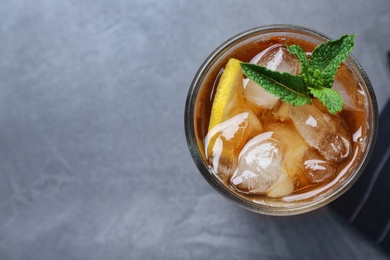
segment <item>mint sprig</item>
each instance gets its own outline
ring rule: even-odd
[[[307,73],[309,74],[310,82],[307,83],[312,85],[308,87],[314,87],[318,86],[331,88],[333,84],[333,80],[341,63],[347,58],[354,45],[355,34],[348,35],[344,35],[336,40],[326,42],[319,45],[314,49],[311,55],[309,63],[309,67]]]
[[[306,54],[300,46],[294,45],[288,46],[287,50],[298,58],[301,64],[301,75],[294,75],[270,70],[265,67],[254,64],[245,63],[241,63],[243,73],[249,78],[261,86],[267,91],[279,97],[284,101],[297,106],[305,104],[311,104],[311,96],[317,98],[327,107],[329,112],[334,114],[342,110],[344,102],[339,93],[335,90],[331,89],[340,64],[347,58],[354,46],[355,34],[346,34],[335,40],[325,42],[317,46],[313,51],[309,60]]]
[[[306,104],[307,103],[311,104],[311,100],[305,87],[304,81],[301,75],[294,75],[287,73],[283,73],[276,71],[269,70],[268,68],[254,64],[248,63],[241,63],[241,67],[243,72],[247,77],[251,79],[261,86],[267,91],[277,96],[281,97],[282,100],[297,106]]]
[[[330,88],[318,87],[314,88],[310,88],[310,92],[314,97],[319,99],[323,104],[327,106],[328,111],[333,114],[336,114],[336,112],[341,111],[344,103],[343,99],[337,91]]]
[[[309,81],[309,76],[308,72],[310,64],[306,54],[303,50],[301,46],[295,45],[290,45],[292,46],[287,46],[286,48],[290,53],[295,55],[299,60],[301,65],[301,69],[302,73],[301,74],[304,79],[305,83]]]

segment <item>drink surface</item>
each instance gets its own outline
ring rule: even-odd
[[[198,97],[195,121],[198,142],[203,149],[202,154],[216,178],[234,193],[252,202],[267,205],[304,202],[320,197],[331,191],[332,187],[346,178],[355,170],[364,151],[370,131],[367,121],[367,109],[368,103],[366,90],[361,87],[355,76],[343,62],[335,78],[333,89],[337,89],[344,99],[344,109],[335,115],[329,113],[326,108],[317,100],[313,98],[313,104],[296,107],[286,103],[266,92],[255,83],[243,78],[242,89],[235,93],[235,101],[227,105],[232,107],[223,122],[210,128],[210,116],[218,82],[229,58],[235,58],[241,61],[256,63],[274,70],[296,74],[300,73],[299,61],[282,46],[295,44],[300,45],[309,56],[316,44],[301,39],[283,36],[248,42],[232,52],[229,56],[214,65],[204,82]]]

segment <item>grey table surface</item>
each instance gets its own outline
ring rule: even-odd
[[[214,191],[198,172],[188,151],[184,133],[184,106],[188,88],[197,69],[210,52],[222,42],[241,31],[264,24],[289,23],[311,27],[335,38],[345,33],[358,33],[353,54],[360,62],[371,79],[378,98],[379,109],[383,108],[390,95],[390,72],[386,55],[390,48],[390,0],[256,1],[230,1],[84,0],[0,0],[0,260],[35,259],[39,260],[68,259],[271,259],[389,259],[388,255],[367,239],[327,207],[300,216],[278,217],[263,216],[241,209]]]

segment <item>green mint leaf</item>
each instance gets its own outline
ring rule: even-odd
[[[297,106],[307,104],[305,103],[311,104],[311,100],[305,87],[304,81],[301,75],[294,75],[287,73],[283,73],[276,71],[269,70],[265,67],[254,64],[241,62],[241,67],[243,72],[247,77],[255,82],[259,85],[263,87],[266,91],[271,93],[279,97],[286,102]]]
[[[308,81],[309,83],[309,72],[308,74],[309,66],[309,62],[306,54],[303,50],[301,46],[296,45],[286,46],[287,51],[296,56],[300,62],[301,68],[301,74],[305,83],[306,86],[307,84]]]
[[[340,65],[348,56],[350,52],[354,46],[354,39],[356,36],[356,34],[346,34],[339,38],[340,39],[325,42],[317,46],[313,51],[310,58],[308,70],[307,69],[308,76],[308,80],[304,82],[310,87],[322,87],[331,88],[333,84],[334,78]]]
[[[321,87],[311,88],[309,87],[310,92],[313,96],[317,98],[327,107],[329,112],[333,114],[342,110],[342,109],[344,102],[342,98],[339,93],[335,90],[328,88]]]
[[[355,34],[346,34],[336,40],[328,41],[317,46],[313,51],[309,59],[307,57],[301,46],[293,45],[286,47],[288,51],[299,59],[301,66],[301,75],[295,75],[273,71],[258,65],[246,63],[241,63],[242,70],[245,75],[269,92],[277,96],[281,97],[283,101],[296,105],[311,104],[310,94],[321,101],[327,107],[329,112],[334,114],[342,110],[344,102],[339,93],[331,88],[333,86],[334,78],[341,64],[348,56],[354,46]]]
[[[301,66],[301,73],[306,83],[305,77],[308,76],[308,72],[309,62],[307,58],[306,54],[303,50],[301,46],[296,45],[286,46],[287,51],[294,55],[299,59]]]

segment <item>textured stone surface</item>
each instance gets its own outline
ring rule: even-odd
[[[198,172],[187,149],[183,123],[184,105],[189,85],[197,69],[209,53],[224,40],[243,30],[256,26],[275,23],[292,23],[311,27],[335,38],[345,33],[358,33],[357,43],[353,54],[365,68],[378,94],[379,107],[383,107],[390,94],[388,83],[390,79],[386,55],[389,48],[390,2],[386,0],[260,1],[229,1],[75,0],[2,0],[0,6],[0,232],[0,260],[105,259],[387,259],[381,251],[326,208],[301,216],[279,218],[257,215],[237,207],[214,191]]]

